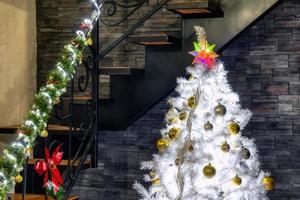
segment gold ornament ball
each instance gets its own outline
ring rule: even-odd
[[[240,127],[238,123],[232,122],[230,123],[229,123],[227,128],[229,133],[233,135],[237,135],[240,131]]]
[[[159,178],[155,179],[152,181],[153,186],[154,185],[159,185],[161,182]]]
[[[232,179],[232,183],[238,186],[242,184],[242,179],[237,175],[233,178]]]
[[[191,74],[188,78],[189,81],[194,80],[194,78]]]
[[[204,130],[207,131],[212,130],[213,129],[213,125],[208,121],[204,124]]]
[[[221,150],[224,152],[229,152],[230,148],[230,146],[226,141],[222,143],[221,146]]]
[[[151,170],[149,173],[150,178],[152,178],[152,179],[156,177],[157,173],[156,170]]]
[[[188,106],[193,109],[195,108],[196,104],[196,98],[197,97],[193,96],[189,98],[188,101]]]
[[[48,137],[48,131],[47,130],[43,130],[40,134],[40,136],[45,138]]]
[[[170,144],[170,141],[168,139],[162,138],[156,141],[156,146],[159,151],[162,151],[168,148]]]
[[[242,148],[243,159],[244,158],[246,160],[250,158],[251,154],[249,150],[250,149],[244,148]]]
[[[210,178],[214,177],[216,173],[216,169],[210,164],[206,165],[203,169],[203,173],[205,177]]]
[[[26,154],[30,155],[34,152],[33,151],[32,147],[28,147],[26,150]]]
[[[169,118],[168,121],[169,124],[173,124],[177,122],[179,120],[177,118],[173,117],[171,118]]]
[[[17,175],[15,178],[15,182],[17,183],[21,183],[23,181],[23,177],[21,175]]]
[[[217,116],[224,116],[226,113],[226,107],[223,105],[219,103],[214,109],[214,114]]]
[[[187,113],[185,112],[181,112],[179,115],[179,119],[183,121],[184,120],[187,118]]]
[[[268,190],[269,191],[274,189],[275,187],[275,181],[272,177],[268,176],[267,176],[263,178],[262,182],[265,188],[265,190]]]
[[[90,46],[93,44],[93,40],[89,37],[86,41],[86,43],[89,47]]]
[[[168,133],[168,134],[170,138],[170,139],[175,140],[179,138],[180,134],[180,128],[176,128],[174,127],[170,129]]]

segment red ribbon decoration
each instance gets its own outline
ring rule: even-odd
[[[59,145],[55,150],[53,153],[51,159],[50,157],[50,153],[48,148],[46,146],[44,150],[45,152],[45,160],[41,161],[40,159],[35,165],[34,168],[35,172],[39,175],[43,175],[44,173],[44,187],[46,187],[48,183],[49,179],[49,172],[51,176],[51,182],[54,188],[54,192],[56,193],[59,189],[62,184],[63,184],[63,180],[59,170],[58,170],[57,166],[61,161],[63,156],[63,152],[59,152],[60,148],[62,145]]]

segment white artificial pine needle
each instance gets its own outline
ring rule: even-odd
[[[195,26],[198,43],[194,43],[195,49],[191,54],[197,58],[192,67],[188,67],[187,71],[193,79],[178,78],[176,90],[179,96],[167,99],[172,108],[166,112],[165,120],[167,124],[161,131],[162,138],[161,143],[156,144],[160,151],[153,156],[153,161],[143,161],[140,169],[151,170],[151,174],[145,174],[144,180],[153,184],[147,189],[140,184],[135,182],[134,187],[144,200],[264,200],[268,200],[262,179],[270,174],[261,171],[256,147],[253,140],[243,136],[242,131],[249,121],[252,114],[248,109],[242,109],[240,104],[239,97],[232,89],[227,80],[227,74],[222,63],[216,59],[217,55],[213,51],[215,45],[209,45],[206,39],[206,33],[203,27]],[[207,61],[199,52],[212,56],[214,62]],[[182,113],[186,115],[188,119],[180,118]],[[207,121],[212,125],[205,128]]]

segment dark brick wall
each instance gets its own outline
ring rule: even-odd
[[[221,57],[229,73],[228,77],[234,89],[240,96],[242,105],[253,111],[254,116],[244,131],[244,135],[255,138],[261,156],[260,160],[263,168],[271,171],[277,182],[277,189],[269,194],[271,200],[295,200],[300,199],[299,187],[300,183],[300,78],[300,2],[296,0],[286,0],[273,11],[265,17],[253,27],[244,33],[224,51]],[[100,152],[99,169],[88,169],[81,177],[73,192],[80,195],[81,199],[131,200],[139,198],[132,189],[132,183],[136,180],[141,181],[143,172],[139,170],[139,162],[151,159],[151,155],[155,151],[154,144],[159,135],[159,131],[164,125],[163,119],[166,109],[166,103],[164,99],[129,128],[125,131],[115,132],[100,132],[99,154]]]

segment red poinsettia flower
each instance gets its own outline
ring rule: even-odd
[[[50,159],[50,154],[49,149],[45,147],[44,152],[45,150],[45,160],[41,161],[41,160],[36,163],[34,167],[34,169],[38,175],[43,175],[44,173],[44,187],[46,187],[49,180],[49,172],[51,176],[51,182],[54,187],[54,192],[56,193],[59,189],[62,184],[63,184],[63,180],[59,170],[58,170],[57,166],[61,161],[64,153],[59,151],[61,146],[60,144],[55,150]]]

